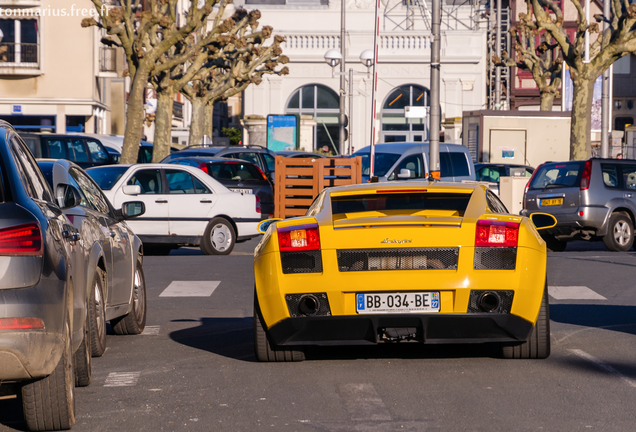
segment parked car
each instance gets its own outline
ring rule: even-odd
[[[118,161],[110,157],[108,152],[102,143],[96,138],[78,135],[41,134],[29,133],[20,133],[20,135],[28,146],[32,153],[37,158],[66,159],[76,163],[83,168],[112,164]]]
[[[551,213],[558,220],[555,227],[544,231],[543,235],[550,250],[561,251],[565,249],[568,241],[577,240],[602,241],[610,251],[628,251],[634,243],[634,224],[636,212],[636,161],[611,159],[591,159],[586,161],[551,162],[540,165],[535,171],[526,188],[522,213],[527,216],[535,212]]]
[[[326,158],[326,156],[320,153],[309,152],[296,150],[284,150],[275,152],[276,154],[281,156],[293,158]]]
[[[488,163],[475,163],[476,180],[489,183],[489,187],[497,194],[499,194],[500,177],[522,176],[520,177],[531,177],[534,170],[532,166],[510,164]]]
[[[45,177],[54,190],[61,184],[70,184],[80,192],[80,205],[64,211],[83,242],[78,242],[83,254],[77,254],[78,260],[74,265],[76,270],[75,287],[79,292],[83,291],[89,300],[90,343],[92,356],[97,357],[102,356],[106,348],[106,324],[109,320],[115,335],[140,334],[145,327],[146,317],[146,292],[143,265],[142,243],[124,221],[142,215],[145,210],[144,202],[136,201],[122,203],[121,209],[115,210],[96,183],[78,165],[66,160],[39,160],[38,163]]]
[[[104,142],[104,146],[110,157],[112,163],[120,163],[121,157],[121,153],[123,146],[123,136],[117,135],[106,135],[104,139],[108,140]],[[153,144],[142,140],[139,145],[139,147],[137,163],[151,163],[152,161],[154,146]],[[179,151],[176,147],[171,147],[171,153]],[[101,136],[96,134],[94,136]]]
[[[505,358],[547,358],[550,352],[549,311],[546,277],[546,247],[536,230],[556,223],[550,215],[533,215],[532,219],[508,213],[504,205],[484,184],[410,182],[398,184],[376,183],[335,187],[322,190],[305,216],[281,220],[271,219],[260,224],[259,229],[266,234],[255,249],[254,344],[258,361],[284,361],[303,360],[306,346],[353,345],[371,345],[404,341],[424,343],[498,343]]]
[[[102,189],[115,208],[128,200],[143,201],[147,210],[144,216],[128,221],[128,223],[144,243],[144,249],[159,254],[169,252],[170,249],[185,245],[200,246],[203,253],[225,255],[231,252],[236,242],[258,236],[257,226],[261,219],[260,200],[257,195],[234,193],[201,170],[190,166],[167,164],[139,164],[92,168],[87,172]]]
[[[27,146],[8,123],[0,120],[0,169],[3,180],[0,184],[0,264],[4,270],[0,283],[0,385],[19,386],[26,424],[28,430],[69,429],[75,422],[75,385],[88,385],[91,373],[89,327],[87,323],[87,300],[83,290],[76,290],[72,256],[79,247],[76,232],[58,204],[67,209],[79,205],[79,192],[68,184],[58,184],[54,194]]]
[[[275,208],[273,187],[270,181],[264,173],[257,165],[240,159],[191,157],[192,158],[178,158],[172,159],[169,163],[173,164],[193,166],[202,170],[230,190],[234,192],[245,194],[254,194],[260,198],[263,219],[273,217]]]
[[[375,145],[375,153],[374,176],[378,177],[379,182],[399,180],[420,180],[428,177],[429,169],[428,163],[429,143],[388,143]],[[439,143],[440,173],[442,181],[459,182],[463,180],[475,180],[475,169],[469,151],[465,146],[459,144]],[[370,166],[370,146],[357,150],[352,156],[362,156],[362,175],[364,183],[369,180]]]
[[[161,162],[166,163],[175,158],[192,157],[224,157],[245,160],[253,163],[263,170],[270,180],[274,181],[275,163],[275,159],[276,153],[260,146],[253,145],[243,146],[228,146],[224,147],[218,146],[197,146],[187,147],[164,158]]]

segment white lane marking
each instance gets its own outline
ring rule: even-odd
[[[160,297],[210,297],[212,294],[221,282],[219,281],[173,281],[160,295]]]
[[[159,335],[160,331],[160,326],[156,325],[158,326],[146,326],[141,334],[142,335],[148,335],[150,336]]]
[[[548,289],[550,296],[558,300],[606,300],[608,299],[585,286],[549,286]]]
[[[106,379],[104,387],[113,387],[132,386],[136,385],[139,378],[141,372],[111,372]]]
[[[624,375],[614,368],[591,355],[581,350],[577,349],[570,349],[569,351],[578,356],[592,363],[598,367],[619,378],[624,382],[632,387],[636,388],[636,381],[633,380]]]
[[[369,383],[353,384],[344,384],[339,386],[339,393],[344,404],[351,417],[351,420],[357,421],[382,420],[391,420],[391,416],[373,385]]]

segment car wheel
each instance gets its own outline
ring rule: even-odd
[[[87,316],[84,328],[84,336],[79,348],[74,355],[75,377],[75,386],[80,387],[88,386],[92,380],[92,356],[91,343],[90,320],[90,315],[87,310]]]
[[[74,367],[71,337],[71,326],[68,317],[65,322],[64,351],[57,366],[49,376],[27,384],[23,385],[21,391],[22,401],[25,420],[28,430],[35,431],[70,429],[75,422],[75,389]]]
[[[207,255],[227,255],[231,253],[236,241],[236,236],[233,228],[227,220],[223,218],[214,218],[209,223],[205,231],[204,236],[201,241],[201,250]]]
[[[548,251],[553,252],[562,252],[566,249],[567,245],[567,242],[557,239],[554,236],[548,235],[543,239],[545,240]]]
[[[267,332],[263,324],[257,298],[255,293],[253,322],[254,326],[254,343],[255,355],[258,361],[265,362],[284,362],[301,361],[305,360],[304,352],[300,350],[280,349],[274,349],[268,339]]]
[[[634,229],[631,219],[626,215],[622,213],[613,213],[610,218],[608,232],[603,238],[603,242],[610,251],[626,251],[630,249],[634,242]]]
[[[546,359],[550,354],[550,330],[549,307],[548,293],[546,284],[537,321],[531,332],[527,341],[519,344],[504,345],[502,349],[502,354],[504,358],[511,359]]]
[[[126,316],[111,320],[111,324],[114,332],[119,335],[127,335],[140,334],[145,328],[147,310],[145,281],[141,259],[139,257],[134,275],[132,299],[132,309]]]
[[[98,267],[93,280],[89,305],[90,333],[90,338],[91,352],[93,357],[98,357],[102,356],[106,348],[106,314],[105,316],[106,302],[104,296],[104,291],[103,287],[106,280],[106,274],[102,269]]]

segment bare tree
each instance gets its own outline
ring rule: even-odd
[[[611,17],[595,16],[597,22],[605,21],[609,24],[608,28],[600,34],[598,22],[588,23],[585,17],[585,11],[578,0],[570,0],[577,10],[577,26],[574,38],[570,39],[563,25],[563,15],[560,8],[551,0],[525,0],[528,12],[519,14],[519,26],[526,28],[530,31],[547,31],[559,47],[563,54],[563,60],[569,67],[573,85],[573,98],[570,143],[570,157],[574,160],[581,160],[589,158],[591,154],[591,113],[594,84],[597,78],[615,61],[625,55],[636,52],[636,4],[630,4],[628,0],[611,0]],[[585,62],[585,31],[599,35],[591,44],[589,51],[589,62]]]

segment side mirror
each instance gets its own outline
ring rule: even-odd
[[[138,185],[124,185],[122,189],[123,193],[127,195],[136,195],[141,194],[141,187]]]
[[[542,213],[537,212],[530,215],[530,219],[538,230],[550,228],[556,226],[557,222],[556,218],[552,214]]]
[[[67,184],[59,183],[56,188],[56,200],[59,207],[63,210],[75,207],[80,205],[81,201],[81,197],[80,193],[74,186]]]
[[[275,218],[271,218],[273,219],[268,219],[263,221],[258,224],[257,229],[261,234],[265,234],[265,233],[270,226],[274,223],[284,219]]]
[[[140,201],[134,201],[128,202],[123,203],[122,208],[117,211],[117,216],[123,220],[130,219],[143,215],[145,212],[145,204]]]
[[[401,169],[397,177],[401,179],[407,179],[411,177],[411,170],[407,169]]]
[[[113,164],[119,164],[121,159],[120,155],[116,154],[109,154],[109,161]]]

